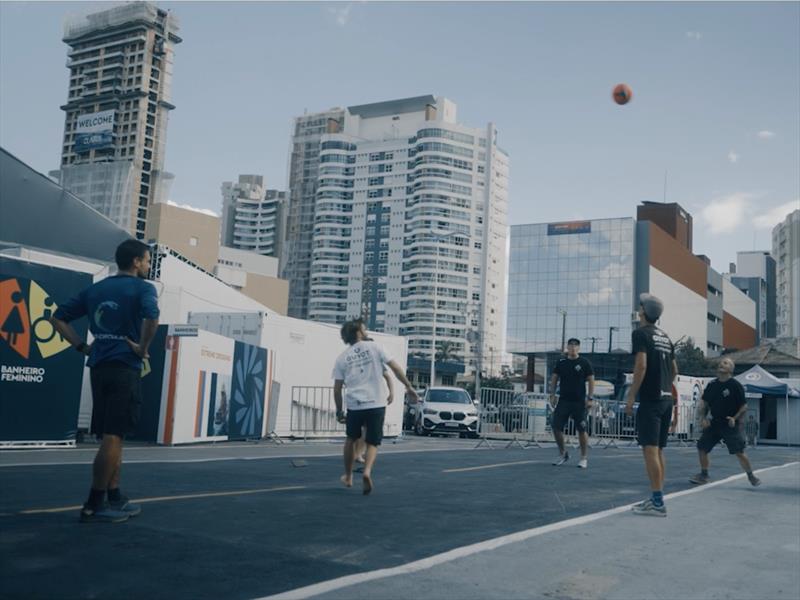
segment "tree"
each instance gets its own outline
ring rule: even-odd
[[[689,337],[683,341],[679,341],[675,347],[675,356],[678,367],[678,371],[680,375],[701,376],[706,376],[713,375],[714,371],[713,367],[705,357],[703,352],[700,348],[695,346],[693,339]]]
[[[436,362],[445,362],[451,360],[460,360],[460,357],[455,352],[456,346],[453,342],[445,340],[437,343]]]
[[[503,376],[499,377],[481,377],[481,389],[490,389],[513,390],[513,384],[508,376]],[[465,386],[466,391],[469,393],[471,397],[475,398],[475,382],[471,382]]]

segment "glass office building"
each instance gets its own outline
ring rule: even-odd
[[[558,352],[562,347],[562,325],[564,338],[577,337],[582,341],[582,352],[592,352],[593,339],[596,352],[607,352],[610,344],[614,351],[630,351],[632,315],[634,309],[635,237],[636,220],[631,217],[587,221],[517,225],[510,228],[510,249],[507,336],[507,350],[512,353],[531,353]]]

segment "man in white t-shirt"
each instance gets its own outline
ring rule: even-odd
[[[394,400],[391,385],[387,391],[383,384],[386,365],[404,385],[413,399],[418,402],[418,396],[400,366],[386,354],[382,347],[367,338],[366,327],[361,319],[347,321],[341,328],[341,338],[350,347],[338,357],[333,370],[334,386],[334,397],[337,409],[337,419],[346,423],[346,440],[344,450],[345,474],[340,478],[346,487],[351,487],[354,458],[354,444],[362,436],[362,427],[366,428],[365,439],[367,446],[363,478],[363,492],[365,496],[374,489],[371,474],[382,438],[386,406]],[[342,387],[346,387],[347,415],[343,411]]]

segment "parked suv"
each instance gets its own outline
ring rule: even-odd
[[[461,388],[455,387],[435,387],[427,389],[418,408],[415,432],[419,435],[428,435],[432,433],[457,433],[462,436],[477,437],[478,419],[478,411],[469,394]]]

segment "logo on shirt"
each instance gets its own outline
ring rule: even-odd
[[[123,319],[119,304],[113,301],[103,301],[96,309],[92,318],[97,329],[110,333],[114,333],[118,332],[122,325]]]
[[[34,281],[21,278],[12,278],[0,282],[0,336],[12,350],[25,359],[31,358],[32,348],[36,347],[41,357],[45,359],[55,355],[69,348],[70,344],[57,332],[49,320],[57,309],[57,305],[45,290]]]
[[[581,364],[580,366],[579,364],[575,366],[575,370],[576,372],[580,372],[582,370],[581,368]]]
[[[722,396],[726,398],[730,395],[730,391],[728,389],[724,389],[722,392]]]

